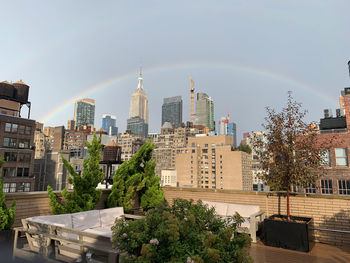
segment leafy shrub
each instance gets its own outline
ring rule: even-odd
[[[150,142],[146,142],[131,159],[123,163],[117,170],[113,178],[113,184],[111,193],[108,197],[106,204],[109,207],[123,206],[125,211],[130,211],[134,206],[139,204],[145,210],[155,207],[158,204],[164,201],[164,195],[159,183],[159,178],[155,173],[156,162],[152,158],[152,153],[155,145]]]
[[[93,210],[100,199],[102,194],[102,189],[96,189],[97,185],[103,180],[103,172],[99,165],[101,158],[100,153],[102,149],[101,139],[96,137],[95,133],[91,144],[86,142],[89,154],[89,158],[84,158],[82,175],[78,174],[66,159],[62,157],[63,163],[71,176],[68,178],[68,182],[73,185],[73,191],[69,191],[65,188],[62,192],[62,196],[64,200],[64,204],[58,201],[56,195],[53,191],[52,187],[48,186],[47,188],[49,195],[53,214],[59,214],[70,213]]]
[[[200,201],[197,203],[190,201],[180,199],[176,199],[172,207],[162,204],[153,209],[147,211],[145,218],[134,221],[126,221],[124,218],[116,220],[115,224],[112,228],[113,232],[113,245],[119,249],[127,251],[126,262],[187,262],[191,263],[232,262],[241,262],[239,263],[252,262],[245,248],[250,245],[250,237],[246,234],[237,234],[236,230],[243,220],[239,215],[226,219],[216,216],[214,208],[209,208]]]
[[[0,179],[0,231],[2,230],[6,230],[11,229],[12,226],[14,222],[15,217],[16,205],[16,201],[13,201],[11,208],[7,208],[7,206],[5,202],[5,195],[3,192],[3,183],[4,179]],[[3,159],[0,159],[0,168],[1,168],[3,163]]]

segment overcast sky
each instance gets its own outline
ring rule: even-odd
[[[0,80],[16,81],[20,79],[30,85],[30,100],[32,104],[31,118],[40,121],[45,121],[45,125],[66,125],[68,119],[73,119],[74,99],[81,97],[96,99],[95,126],[101,128],[101,115],[107,113],[116,115],[119,131],[124,133],[132,92],[137,88],[138,67],[143,66],[144,89],[148,97],[150,109],[150,132],[160,132],[162,102],[164,97],[181,95],[184,103],[184,121],[189,120],[190,99],[190,75],[195,80],[195,90],[207,93],[214,101],[216,122],[229,111],[231,120],[237,123],[239,139],[243,132],[261,129],[266,105],[278,109],[286,103],[287,91],[292,90],[295,98],[308,110],[307,121],[319,121],[325,108],[338,109],[338,98],[341,90],[346,86],[350,86],[347,62],[350,58],[350,1],[295,0],[287,1],[244,0],[238,1],[163,1],[105,1],[35,1],[28,0],[1,2]]]

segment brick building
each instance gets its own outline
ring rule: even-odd
[[[5,162],[3,166],[0,170],[0,177],[4,177],[4,192],[13,192],[34,191],[34,186],[33,166],[34,160],[34,139],[35,121],[28,118],[21,118],[21,109],[22,105],[26,105],[30,108],[30,103],[28,100],[29,86],[21,81],[11,84],[7,82],[1,82],[0,89],[0,158],[4,158]]]
[[[325,116],[320,121],[319,127],[320,131],[318,137],[321,143],[324,142],[332,142],[331,146],[327,151],[324,157],[324,161],[325,175],[320,178],[314,185],[310,185],[310,187],[305,189],[306,193],[334,194],[339,195],[350,195],[350,170],[349,165],[350,161],[349,157],[350,147],[350,88],[345,88],[340,97],[340,109],[336,109],[336,115],[334,118],[329,110],[325,110]]]

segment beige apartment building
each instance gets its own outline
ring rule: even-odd
[[[177,183],[179,187],[207,188],[214,189],[252,190],[252,164],[251,155],[240,151],[234,151],[233,142],[233,137],[225,135],[217,136],[197,136],[195,137],[188,137],[188,147],[178,148],[176,152],[176,162],[175,166],[177,175]]]
[[[186,147],[189,137],[194,136],[200,132],[197,128],[189,127],[179,127],[174,129],[169,122],[165,122],[162,127],[160,136],[159,134],[155,143],[155,148],[153,152],[153,158],[157,161],[156,168],[156,172],[157,176],[161,177],[162,170],[175,169],[175,161],[176,149]]]

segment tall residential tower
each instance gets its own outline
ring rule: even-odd
[[[176,97],[164,98],[162,108],[162,121],[161,126],[162,124],[162,127],[165,122],[169,122],[170,123],[176,127],[180,126],[182,122],[182,100],[181,96],[174,96]]]
[[[215,129],[214,114],[214,104],[212,100],[207,94],[199,92],[198,94],[197,92],[196,111],[196,125],[201,125],[209,128],[210,131],[214,131]]]
[[[90,126],[94,126],[95,108],[95,100],[86,98],[85,99],[81,99],[76,101],[75,104],[74,119],[76,127],[79,127],[85,125]]]

